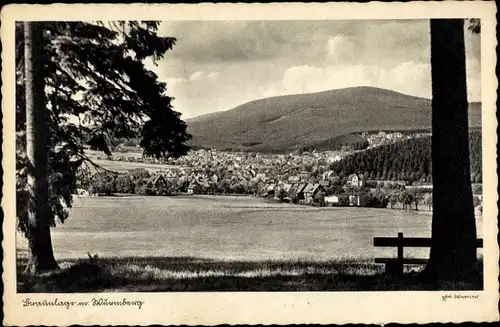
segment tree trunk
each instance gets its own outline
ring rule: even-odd
[[[44,74],[43,30],[39,23],[24,22],[25,50],[26,108],[26,128],[28,168],[28,188],[29,192],[28,215],[28,228],[27,235],[30,253],[30,261],[27,267],[27,271],[35,273],[56,269],[57,265],[53,252],[50,231],[50,214],[48,186],[47,136],[45,103]]]
[[[432,78],[432,158],[433,198],[432,243],[429,261],[423,275],[440,284],[447,282],[474,282],[478,276],[476,268],[477,257],[476,250],[476,229],[470,178],[470,166],[468,132],[468,107],[466,81],[464,36],[464,21],[460,19],[431,19],[431,56]]]

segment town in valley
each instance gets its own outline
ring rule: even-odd
[[[174,159],[159,159],[143,157],[136,147],[121,144],[116,146],[112,155],[107,156],[88,149],[89,156],[107,170],[96,171],[92,166],[82,168],[77,193],[81,195],[104,196],[124,196],[128,195],[171,196],[202,194],[209,195],[227,195],[254,196],[270,201],[321,206],[357,206],[387,208],[404,208],[411,210],[425,209],[432,210],[432,177],[428,170],[408,172],[366,171],[355,165],[346,175],[343,168],[347,163],[348,157],[374,151],[378,147],[398,146],[403,142],[431,137],[429,132],[389,132],[381,131],[377,133],[360,133],[360,137],[365,139],[364,149],[354,149],[352,145],[342,145],[339,150],[324,151],[312,149],[303,149],[288,153],[262,153],[227,151],[208,149],[191,150],[187,155]],[[471,180],[473,184],[475,210],[482,213],[482,194],[481,171],[472,173]]]

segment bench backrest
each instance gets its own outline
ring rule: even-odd
[[[392,237],[374,237],[373,242],[375,247],[431,247],[432,238],[413,237],[407,238],[403,237],[403,233],[398,233],[398,238]],[[476,245],[479,249],[483,247],[483,239],[477,239]]]

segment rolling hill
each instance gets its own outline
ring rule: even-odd
[[[315,93],[283,96],[261,99],[249,102],[230,110],[208,114],[187,120],[188,130],[193,136],[190,144],[199,147],[212,147],[221,150],[259,151],[286,151],[321,143],[336,137],[364,131],[403,131],[429,129],[431,125],[431,100],[407,95],[384,89],[369,87],[354,87]],[[481,103],[471,103],[469,109],[470,127],[481,126]]]

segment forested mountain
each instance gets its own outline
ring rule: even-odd
[[[340,176],[346,176],[353,173],[361,173],[365,175],[367,179],[390,180],[403,180],[411,182],[425,180],[429,182],[432,181],[431,140],[430,136],[414,138],[357,152],[338,162],[333,163],[329,166],[333,170]],[[469,134],[471,167],[471,180],[474,182],[482,182],[482,156],[481,131],[474,131]]]
[[[190,143],[194,147],[216,148],[220,150],[229,150],[267,152],[288,152],[304,147],[312,147],[323,150],[340,148],[345,141],[350,145],[358,143],[350,134],[371,131],[409,131],[431,128],[431,100],[407,95],[389,90],[371,87],[354,87],[316,93],[290,95],[261,99],[249,102],[230,110],[205,115],[186,120],[189,132],[194,136]],[[469,103],[469,126],[481,126],[481,103]]]

